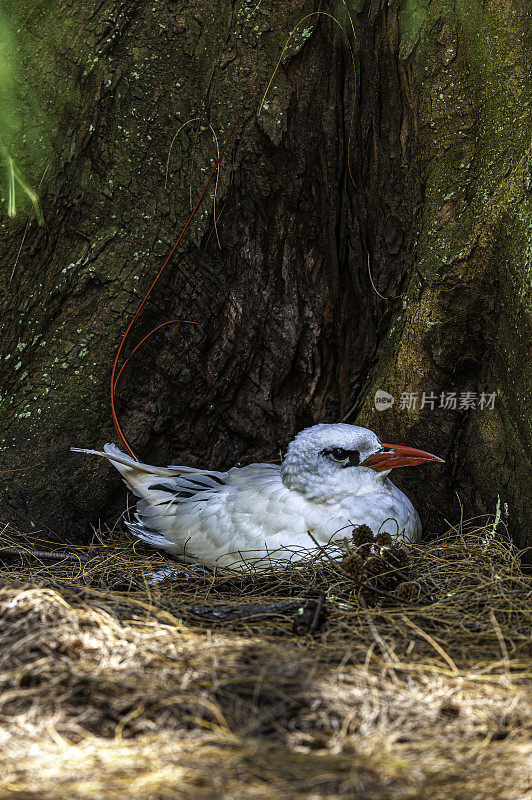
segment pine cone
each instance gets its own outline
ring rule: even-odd
[[[414,600],[418,598],[421,594],[420,587],[416,582],[410,581],[405,581],[400,583],[395,590],[396,594],[401,597],[408,600]]]
[[[366,561],[364,565],[366,578],[369,582],[383,589],[393,590],[400,580],[401,580],[392,567],[380,556],[370,556]]]
[[[365,577],[370,581],[378,577],[378,578],[389,569],[383,560],[380,556],[372,555],[364,561],[364,569]]]
[[[375,544],[380,548],[384,547],[391,548],[393,544],[392,536],[387,532],[381,532],[375,536]]]
[[[368,525],[360,525],[353,528],[352,538],[353,544],[357,547],[364,547],[364,549],[369,549],[376,539]]]
[[[402,579],[397,573],[388,567],[387,571],[379,577],[379,582],[382,586],[384,588],[391,591],[395,591],[395,587],[399,584]]]
[[[354,552],[350,552],[342,559],[342,567],[345,573],[358,582],[362,582],[364,574],[364,560],[360,554]]]
[[[408,560],[409,560],[407,551],[399,544],[393,544],[386,552],[387,562],[395,568],[403,571],[408,564]]]

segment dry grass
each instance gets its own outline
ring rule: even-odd
[[[69,548],[81,561],[5,556],[2,561],[0,711],[0,798],[121,798],[351,798],[355,800],[398,798],[525,800],[530,772],[530,719],[527,693],[530,676],[530,582],[521,573],[517,553],[488,526],[463,528],[413,550],[406,568],[422,589],[421,599],[412,603],[364,591],[326,557],[293,571],[234,578],[176,564],[174,577],[155,584],[152,577],[169,566],[169,560],[119,535],[92,548]],[[313,635],[295,635],[293,628],[307,597],[324,593],[327,615]],[[21,537],[4,535],[2,544],[21,547]],[[31,546],[49,549],[42,540]]]

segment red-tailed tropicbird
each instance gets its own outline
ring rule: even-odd
[[[391,468],[443,461],[435,455],[414,448],[385,444],[369,429],[348,424],[319,424],[301,431],[290,444],[282,464],[256,463],[222,472],[182,466],[156,467],[135,461],[112,444],[105,444],[104,452],[73,448],[75,451],[104,456],[119,470],[127,486],[140,498],[134,523],[126,523],[131,532],[150,544],[192,562],[241,570],[285,565],[301,558],[315,548],[346,537],[354,525],[366,524],[376,533],[385,529],[397,540],[414,543],[422,536],[420,519],[411,502],[387,477]]]

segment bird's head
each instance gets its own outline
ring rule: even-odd
[[[402,466],[411,466],[433,462],[444,462],[441,458],[424,451],[409,447],[382,443],[375,433],[365,428],[348,424],[319,424],[302,430],[290,444],[281,469],[283,482],[288,488],[300,491],[308,497],[318,498],[353,493],[385,479],[391,469]]]

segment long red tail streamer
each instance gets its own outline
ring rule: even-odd
[[[126,340],[134,324],[138,318],[153,289],[170,260],[196,213],[221,160],[253,89],[256,80],[254,78],[238,114],[222,147],[212,171],[189,217],[173,247],[142,300],[128,326],[122,338],[115,357],[111,373],[110,390],[111,413],[115,429],[120,440],[133,459],[138,460],[130,446],[118,420],[115,404],[115,392],[118,381],[129,360],[146,339],[158,330],[166,325],[180,321],[197,324],[188,320],[173,320],[160,324],[149,333],[139,342],[125,361],[117,373],[118,365]]]

